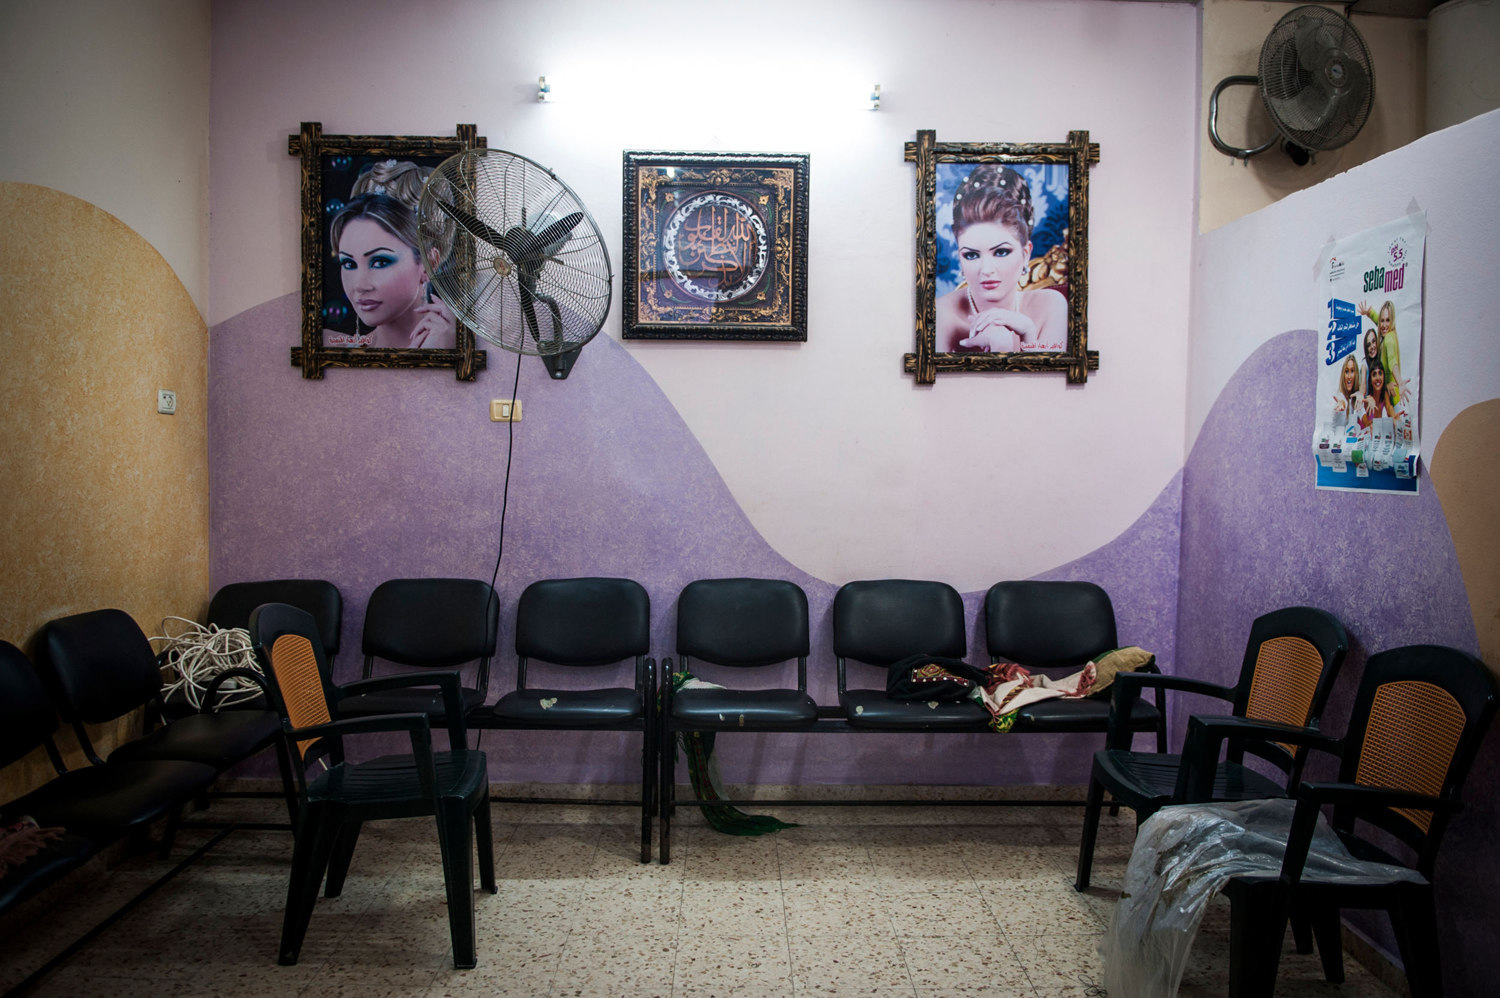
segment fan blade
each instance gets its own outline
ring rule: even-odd
[[[554,247],[566,241],[574,229],[582,220],[584,216],[582,212],[573,212],[542,230],[536,237],[543,250],[544,254],[550,255]]]
[[[439,209],[445,213],[474,238],[497,249],[503,249],[503,240],[500,234],[474,216],[438,198],[435,202]]]

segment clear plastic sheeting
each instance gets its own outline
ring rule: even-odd
[[[1123,891],[1100,945],[1106,987],[1113,998],[1172,998],[1177,994],[1189,950],[1209,900],[1234,876],[1253,874],[1279,875],[1296,801],[1281,799],[1206,805],[1181,805],[1162,808],[1141,825],[1125,875]],[[1319,817],[1303,875],[1303,881],[1366,882],[1423,881],[1418,872],[1401,867],[1358,860],[1349,854],[1323,816]]]

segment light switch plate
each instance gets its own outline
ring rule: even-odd
[[[519,422],[522,418],[522,400],[505,400],[497,399],[491,401],[490,417],[493,422]]]

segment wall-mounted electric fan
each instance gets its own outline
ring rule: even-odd
[[[608,254],[598,227],[575,193],[550,170],[522,156],[505,151],[482,148],[464,151],[442,162],[426,181],[417,210],[423,258],[441,260],[429,270],[433,290],[477,336],[507,351],[541,356],[553,378],[566,378],[583,346],[599,332],[611,306],[612,278]]]
[[[1244,161],[1280,142],[1285,152],[1299,165],[1307,163],[1315,152],[1336,149],[1353,139],[1367,121],[1374,101],[1375,83],[1369,50],[1360,34],[1349,20],[1326,8],[1312,5],[1296,7],[1279,19],[1262,45],[1257,76],[1230,76],[1217,84],[1210,99],[1209,134],[1217,150]],[[1217,132],[1217,106],[1220,93],[1230,85],[1257,85],[1266,111],[1279,133],[1257,148],[1238,148],[1223,141]]]

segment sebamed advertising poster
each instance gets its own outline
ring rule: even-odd
[[[1326,329],[1318,348],[1316,422],[1313,441],[1317,488],[1416,494],[1418,487],[1420,365],[1422,330],[1422,271],[1426,231],[1425,214],[1417,213],[1335,242],[1319,276],[1320,329]]]

